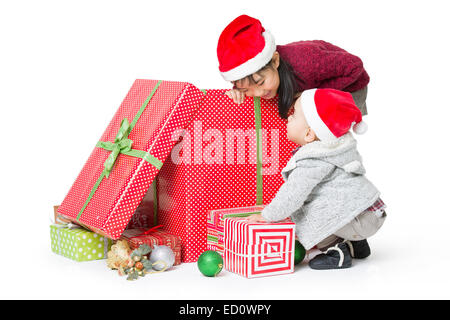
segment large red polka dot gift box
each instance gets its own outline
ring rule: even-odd
[[[238,105],[225,95],[225,90],[214,89],[205,91],[206,96],[187,129],[178,131],[179,142],[175,145],[158,175],[154,192],[149,192],[156,201],[157,212],[157,224],[162,224],[165,231],[181,236],[182,242],[182,262],[195,262],[201,253],[207,249],[207,219],[208,211],[216,209],[243,207],[267,204],[273,199],[283,182],[280,172],[289,160],[292,151],[296,146],[286,138],[286,121],[279,117],[277,107],[277,98],[269,100],[247,97],[243,104]]]
[[[177,141],[172,139],[174,131],[185,128],[190,124],[205,94],[190,83],[138,79],[134,83],[101,137],[96,142],[95,147],[58,210],[58,214],[109,238],[118,239],[123,232]]]

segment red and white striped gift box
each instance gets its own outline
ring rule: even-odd
[[[260,223],[250,222],[245,219],[239,218],[226,218],[224,222],[225,224],[224,241],[225,245],[224,258],[224,266],[226,270],[230,271],[249,278],[286,274],[294,272],[295,234],[295,224],[289,220],[277,223]]]
[[[224,244],[224,218],[233,218],[246,217],[252,214],[259,214],[263,210],[265,206],[261,205],[262,206],[253,206],[233,208],[220,209],[214,210],[209,210],[207,214],[207,249],[210,250],[216,251],[223,256]]]

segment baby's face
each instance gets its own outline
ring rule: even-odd
[[[287,129],[287,136],[289,140],[299,145],[304,145],[309,142],[305,140],[309,129],[311,130],[305,118],[302,108],[301,103],[301,99],[298,97],[294,104],[291,114],[288,118]]]

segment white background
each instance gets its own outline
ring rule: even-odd
[[[83,1],[17,1],[0,2],[0,95],[1,121],[0,194],[1,200],[0,299],[26,298],[153,299],[331,299],[335,298],[384,299],[450,298],[450,256],[449,243],[450,211],[447,202],[449,195],[448,121],[450,117],[448,12],[445,1],[306,1]],[[373,254],[365,261],[356,261],[351,269],[336,271],[315,271],[302,264],[293,275],[248,280],[224,271],[216,278],[202,277],[194,263],[182,265],[170,271],[129,282],[106,268],[105,261],[78,263],[52,253],[50,249],[49,225],[53,205],[61,202],[104,129],[135,79],[140,78],[188,81],[201,88],[230,88],[218,73],[215,49],[219,34],[232,19],[243,13],[259,18],[280,44],[301,40],[320,39],[327,40],[361,57],[371,78],[367,103],[369,131],[358,139],[369,177],[381,191],[388,208],[388,221],[370,241]]]

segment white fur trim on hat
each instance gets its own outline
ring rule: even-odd
[[[360,122],[355,124],[352,126],[353,130],[356,134],[364,134],[368,129],[368,125],[363,121]]]
[[[325,124],[320,117],[317,111],[314,98],[317,89],[313,89],[309,90],[306,90],[302,93],[301,98],[301,103],[304,115],[308,124],[313,130],[317,137],[322,141],[328,141],[336,139],[336,137]]]
[[[268,30],[262,33],[265,40],[265,45],[262,51],[252,58],[240,65],[230,70],[225,72],[221,72],[222,77],[227,81],[234,81],[242,79],[256,72],[266,65],[272,58],[274,53],[276,49],[275,39]]]

